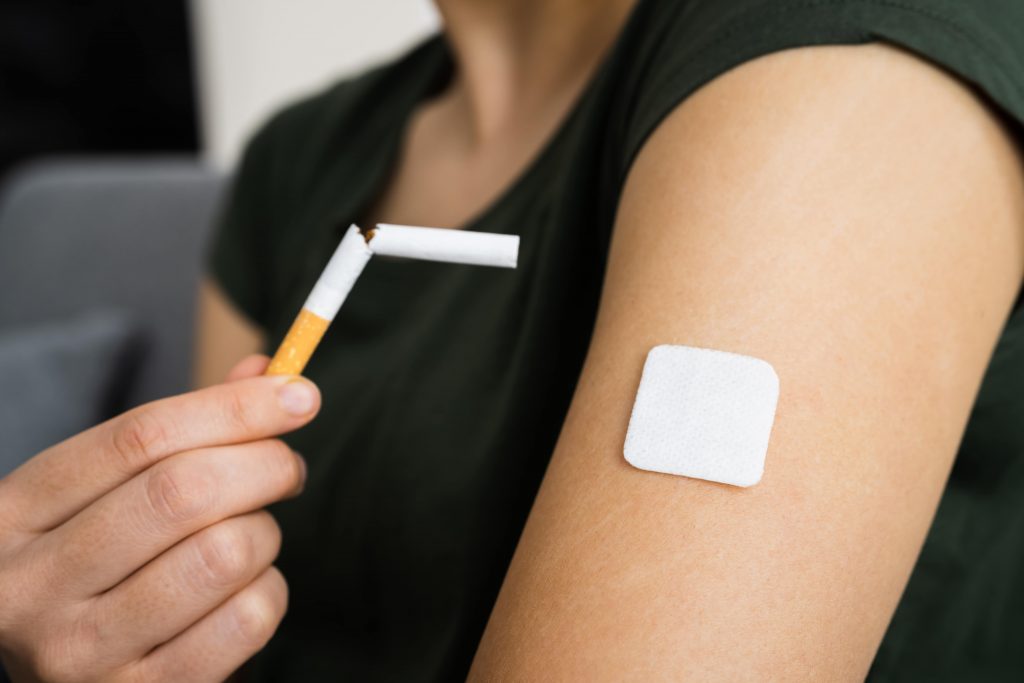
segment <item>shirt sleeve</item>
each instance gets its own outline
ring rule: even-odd
[[[637,155],[656,128],[680,103],[710,81],[745,62],[782,50],[821,45],[852,45],[883,42],[905,49],[942,69],[974,89],[1006,123],[1020,148],[1024,151],[1024,0],[778,0],[649,0],[647,13],[638,17],[642,32],[655,38],[632,65],[630,76],[621,80],[630,86],[619,100],[628,103],[616,116],[612,170],[621,189]],[[1014,314],[1024,311],[1024,286],[1013,307]]]
[[[935,64],[974,87],[1005,117],[1024,146],[1024,3],[1019,0],[779,0],[695,0],[689,3],[662,2],[657,16],[649,16],[650,31],[660,34],[650,55],[638,66],[635,81],[638,85],[620,137],[619,181],[624,181],[633,160],[656,127],[685,98],[716,77],[745,62],[773,52],[804,46],[858,44],[880,41],[899,46]]]

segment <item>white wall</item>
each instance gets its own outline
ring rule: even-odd
[[[438,18],[429,0],[191,0],[200,95],[200,108],[205,158],[222,169],[232,166],[245,139],[264,118],[283,103],[336,78],[393,55],[437,28]]]

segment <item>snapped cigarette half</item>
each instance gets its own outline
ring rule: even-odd
[[[288,375],[301,373],[373,253],[369,248],[360,230],[354,225],[348,229],[307,299],[267,369],[266,375]]]
[[[355,225],[349,227],[277,351],[266,373],[270,375],[288,375],[301,373],[360,275],[373,254],[445,262],[511,268],[517,267],[519,236],[447,229],[380,224],[365,234]]]
[[[371,250],[376,254],[417,259],[498,267],[515,268],[517,264],[519,237],[515,235],[484,233],[472,231],[386,224],[378,224],[370,239]]]

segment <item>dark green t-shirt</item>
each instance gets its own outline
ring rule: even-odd
[[[460,679],[467,670],[563,421],[591,335],[614,216],[626,173],[644,141],[670,111],[703,84],[746,60],[789,47],[885,40],[909,48],[976,86],[1015,127],[1024,117],[1024,0],[640,0],[596,76],[543,150],[505,192],[464,229],[522,235],[517,271],[379,258],[372,259],[307,370],[325,395],[322,415],[288,440],[310,463],[305,495],[274,508],[286,537],[280,565],[291,586],[291,609],[273,642],[249,665],[253,680],[443,681]],[[280,341],[347,225],[360,219],[389,178],[409,116],[418,104],[445,86],[453,69],[445,40],[434,37],[401,59],[300,102],[276,115],[249,144],[210,256],[211,271],[238,306],[269,332],[270,350]],[[1019,308],[1000,341],[923,553],[872,669],[872,681],[1024,679],[1024,320]]]

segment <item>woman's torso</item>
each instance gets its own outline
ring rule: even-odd
[[[558,434],[589,342],[614,216],[625,171],[646,135],[671,104],[701,83],[697,74],[689,85],[650,75],[660,52],[685,48],[663,43],[674,26],[702,20],[683,3],[642,0],[612,52],[572,110],[524,171],[462,229],[521,235],[520,267],[513,271],[387,259],[372,260],[306,372],[324,389],[321,417],[288,440],[310,463],[304,496],[274,508],[286,536],[280,564],[291,585],[291,609],[276,638],[249,666],[253,680],[454,680],[465,674]],[[1024,588],[1018,584],[1024,549],[1024,321],[1018,311],[1000,341],[931,534],[872,671],[876,679],[906,680],[909,672],[944,671],[953,677],[969,664],[1024,673],[1024,658],[1016,646],[1024,635]],[[261,171],[277,194],[273,233],[265,236],[261,316],[272,348],[280,339],[346,226],[375,210],[392,174],[406,126],[418,105],[447,83],[453,64],[445,43],[434,38],[394,64],[332,89],[289,110],[276,120],[273,147],[280,169]],[[710,48],[691,51],[709,77],[744,57],[739,46],[727,60]],[[830,35],[831,42],[863,42],[871,37],[854,28]],[[812,43],[797,16],[790,43]],[[239,187],[234,201],[256,203],[256,188]]]

